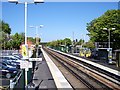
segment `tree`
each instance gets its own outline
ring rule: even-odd
[[[84,41],[85,40],[81,39],[77,42],[77,45],[83,45]]]
[[[21,32],[23,33],[20,33],[21,42],[23,42],[24,44],[25,40],[25,33]]]
[[[21,36],[17,33],[14,33],[16,34],[12,36],[12,41],[13,39],[12,43],[14,44],[13,48],[18,49],[19,49],[19,45],[20,46],[22,41],[22,37],[19,37]]]
[[[0,31],[2,31],[5,32],[5,33],[10,35],[11,34],[11,28],[10,28],[8,23],[5,23],[4,21],[0,21],[0,23],[2,25],[1,27],[3,28],[1,28]],[[1,29],[3,29],[1,30]]]
[[[39,45],[41,40],[41,38],[37,37],[34,39],[36,44]],[[33,40],[33,42],[34,42],[34,41]]]
[[[69,38],[66,38],[63,40],[64,44],[64,45],[69,46],[73,43],[72,42]]]
[[[64,38],[66,39],[62,40],[63,39],[54,41],[48,43],[47,46],[56,47],[63,45],[64,45],[68,46],[72,44],[72,42],[69,38]]]
[[[24,33],[19,33],[21,34],[16,33],[13,35],[11,35],[11,42],[9,42],[13,45],[10,47],[17,49],[19,49],[21,44],[24,42]]]
[[[2,31],[0,31],[0,46],[1,44],[0,49],[5,49],[5,45],[7,37],[6,33]]]
[[[87,25],[87,31],[89,32],[88,36],[89,35],[91,41],[96,42],[108,42],[108,31],[104,31],[103,28],[109,28],[107,29],[115,28],[115,29],[113,32],[111,29],[110,33],[111,31],[111,42],[113,42],[113,48],[116,49],[120,47],[120,43],[119,45],[120,39],[120,19],[119,14],[120,16],[120,10],[109,10],[107,11],[101,16],[93,20],[89,23]]]
[[[6,46],[9,39],[9,36],[11,32],[11,28],[8,26],[10,25],[0,20],[0,49],[4,49],[8,46]]]
[[[91,41],[86,42],[83,46],[84,46],[84,47],[92,49],[96,47],[95,46],[93,42]]]
[[[35,44],[36,42],[36,38],[30,37],[26,38],[29,40],[27,41],[30,41]]]

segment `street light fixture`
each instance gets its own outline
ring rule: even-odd
[[[34,3],[44,3],[44,0],[34,0]]]
[[[44,0],[34,0],[34,3],[44,3]],[[8,2],[14,3],[18,3],[18,0],[8,0]]]
[[[44,26],[42,25],[38,26],[28,26],[31,28],[36,28],[36,43],[37,45],[37,41],[38,33],[38,28],[42,28]]]
[[[108,53],[109,51],[108,56],[109,62],[111,65],[112,61],[112,57],[111,59],[112,55],[112,51],[110,47],[111,47],[110,44],[110,35],[111,37],[110,32],[111,30],[115,30],[115,28],[107,29],[109,28],[103,28],[103,30],[107,30],[109,34],[108,39]]]
[[[42,28],[44,26],[42,25],[38,26],[28,26],[31,28],[36,28],[36,45],[38,45],[38,38],[37,40],[38,36],[38,28]],[[38,57],[38,46],[37,49],[36,57]]]
[[[17,4],[18,2],[18,0],[8,0],[8,2],[15,3]]]
[[[36,28],[36,38],[38,37],[38,28],[42,28],[44,26],[42,25],[38,26],[28,26],[31,28]],[[37,44],[37,40],[36,40],[36,44]]]
[[[17,0],[8,0],[8,2],[12,3],[16,3],[16,4],[20,3],[24,3],[25,5],[25,45],[27,45],[27,34],[26,36],[27,30],[27,5],[31,3],[36,3],[34,4],[39,3],[43,3],[45,1],[43,0],[34,0],[34,2],[30,2],[24,1],[26,2],[20,2]]]
[[[109,34],[108,41],[109,42],[108,46],[110,49],[110,32],[111,30],[115,30],[115,28],[107,29],[109,28],[103,28],[103,30],[107,30]]]

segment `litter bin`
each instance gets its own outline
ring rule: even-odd
[[[27,80],[28,84],[32,81],[33,76],[32,78],[32,68],[29,68],[28,71],[27,78],[28,82]]]

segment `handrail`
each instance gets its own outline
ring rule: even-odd
[[[16,84],[22,75],[23,71],[21,69],[18,74],[17,72],[17,75],[15,76],[16,77],[11,80],[10,81],[10,89],[13,89]]]

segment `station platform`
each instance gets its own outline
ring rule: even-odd
[[[43,49],[41,48],[42,53],[46,62],[52,76],[55,83],[56,87],[57,90],[59,89],[62,90],[60,89],[65,90],[63,89],[67,90],[65,89],[69,90],[73,90],[72,86],[71,86],[64,76],[58,68],[53,62],[51,59]]]
[[[56,50],[49,48],[47,49],[49,49],[64,55],[70,57],[81,61],[94,66],[98,68],[102,69],[106,71],[116,75],[119,76],[120,76],[120,67],[116,67],[115,65],[110,65],[106,63],[100,62],[98,61],[100,60],[94,60],[87,58],[85,58],[78,56],[66,53]]]
[[[52,61],[47,54],[43,49],[41,49],[42,53],[41,57],[42,59],[42,61],[36,61],[34,71],[33,77],[31,85],[32,86],[27,89],[31,89],[33,85],[33,88],[35,88],[35,90],[39,90],[43,89],[48,90],[55,90],[62,89],[64,90],[64,88],[66,89],[73,90],[71,86],[67,80],[65,78],[61,72],[57,67]]]
[[[39,62],[38,60],[36,63],[33,77],[33,82],[32,82],[35,86],[36,88],[41,89],[54,89],[55,90],[56,86],[54,82],[54,80],[50,72],[46,62],[44,59],[43,57],[43,60]]]
[[[115,64],[110,64],[107,62],[103,60],[99,60],[91,58],[82,57],[77,54],[70,54],[72,55],[85,59],[89,61],[91,61],[99,64],[110,68],[115,70],[120,71],[120,67],[116,67],[118,66],[114,63]],[[71,53],[67,53],[69,54]]]

